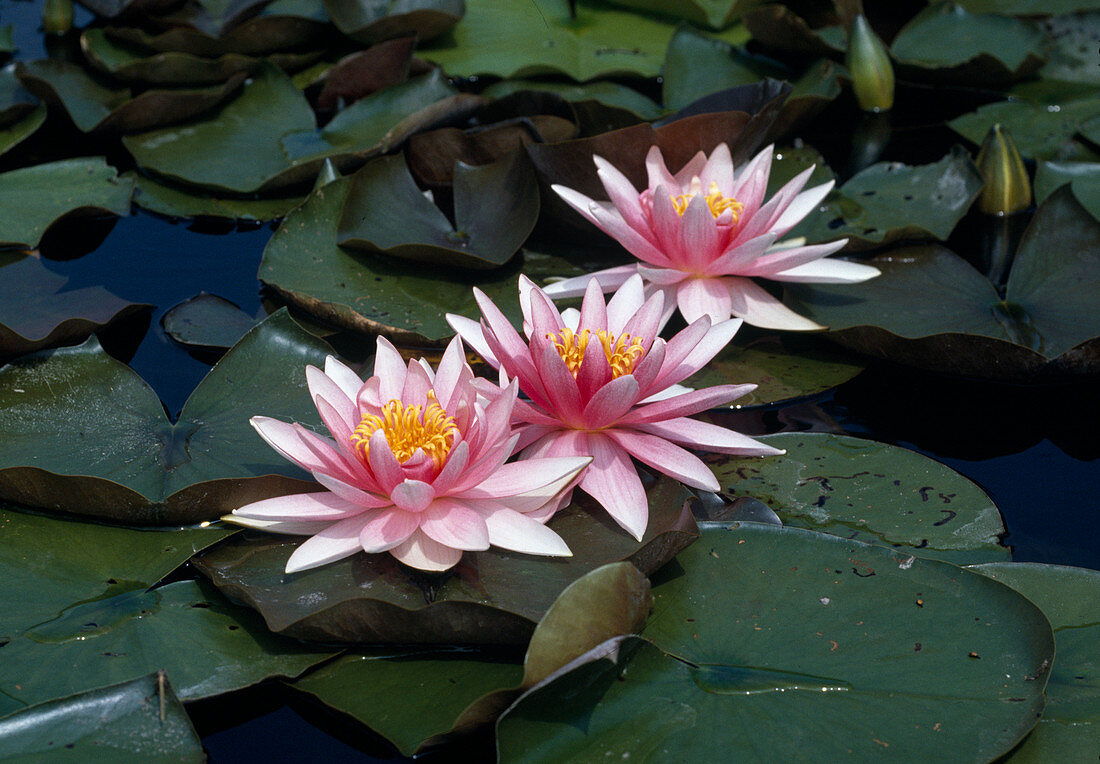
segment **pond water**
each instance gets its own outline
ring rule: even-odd
[[[1014,559],[1100,568],[1100,536],[1091,529],[1100,507],[1100,400],[1095,383],[1026,388],[953,379],[877,362],[857,378],[828,393],[730,417],[741,430],[756,434],[794,430],[840,432],[912,448],[944,463],[981,485],[1002,511]],[[69,222],[52,232],[40,248],[45,267],[70,279],[69,288],[100,285],[123,298],[155,305],[151,313],[109,331],[103,339],[108,350],[130,364],[156,391],[173,417],[215,359],[189,351],[168,337],[159,321],[168,309],[203,291],[225,297],[253,316],[264,310],[256,271],[274,225],[240,225],[172,220],[138,211],[117,221]],[[271,682],[230,696],[196,704],[190,709],[212,761],[270,760],[274,761],[375,760],[396,756],[384,741],[371,738],[356,724],[289,695]],[[901,127],[885,151],[891,159],[932,162],[956,139],[943,128],[942,113],[971,108],[989,97],[978,92],[954,91],[947,96],[920,89],[909,102],[910,113],[896,115]],[[41,13],[38,4],[19,0],[0,0],[0,24],[16,24],[20,60],[44,56],[42,38],[35,30]],[[836,114],[828,110],[818,125],[819,147],[835,167],[844,166],[850,124],[828,123]],[[921,124],[915,115],[933,101],[942,114]],[[88,237],[102,241],[88,251]],[[78,25],[91,18],[79,10]],[[7,167],[20,160],[5,157]],[[974,236],[965,229],[956,236]]]

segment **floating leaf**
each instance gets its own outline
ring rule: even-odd
[[[415,35],[419,42],[429,41],[445,33],[462,19],[465,9],[463,0],[390,0],[386,2],[363,2],[359,0],[325,0],[325,7],[333,22],[339,30],[358,42],[368,45],[393,38]]]
[[[975,566],[974,570],[1013,588],[1041,608],[1054,628],[1057,651],[1046,690],[1047,704],[1039,724],[1024,741],[1006,760],[1012,764],[1081,761],[1089,761],[1095,753],[1100,714],[1100,572],[1081,568],[1025,563],[994,563]]]
[[[352,177],[337,231],[337,242],[344,247],[382,253],[389,257],[455,267],[491,268],[505,264],[519,249],[534,227],[539,211],[539,193],[535,177],[525,153],[515,151],[492,164],[476,167],[459,163],[454,169],[454,225],[419,189],[409,173],[403,155],[380,158],[369,163]]]
[[[45,348],[82,340],[97,330],[152,307],[146,304],[131,303],[98,286],[66,290],[67,278],[48,269],[38,257],[17,255],[10,263],[0,259],[0,357],[18,356]]]
[[[115,760],[191,762],[200,764],[206,760],[200,740],[182,704],[164,675],[155,673],[134,680],[33,706],[0,720],[0,757],[7,759],[41,757],[56,762],[83,762],[110,757]]]
[[[389,554],[360,554],[291,576],[284,572],[287,559],[302,540],[248,532],[196,559],[193,563],[227,595],[258,609],[273,632],[308,639],[343,642],[476,644],[522,644],[530,638],[534,626],[566,586],[589,571],[607,563],[628,560],[645,573],[652,572],[695,538],[695,526],[685,502],[687,490],[674,481],[662,477],[649,490],[649,527],[639,543],[615,525],[595,503],[584,497],[557,513],[549,524],[568,544],[573,557],[549,559],[495,549],[466,553],[458,565],[443,575],[425,575],[405,569]]]
[[[332,324],[363,332],[381,332],[405,344],[432,343],[455,334],[446,322],[445,314],[478,315],[471,287],[477,284],[515,320],[519,319],[517,283],[521,272],[538,281],[548,275],[579,276],[588,270],[560,258],[524,250],[506,267],[492,272],[433,269],[430,274],[417,264],[393,262],[373,255],[349,253],[336,245],[336,228],[351,182],[343,177],[315,191],[300,208],[290,213],[272,238],[264,252],[258,277],[294,305]]]
[[[846,35],[842,26],[832,25],[812,29],[807,22],[784,4],[768,3],[745,14],[744,22],[753,39],[767,47],[796,55],[828,56],[846,52],[847,44]]]
[[[147,384],[128,368],[104,353],[94,337],[82,345],[22,357],[0,370],[0,428],[7,434],[0,442],[0,497],[26,505],[139,524],[167,524],[215,518],[245,503],[309,488],[308,476],[275,453],[248,425],[250,415],[261,414],[321,426],[305,386],[305,365],[322,365],[330,347],[298,327],[282,310],[249,332],[209,373],[186,402],[177,422],[169,424],[162,405]]]
[[[343,111],[322,130],[317,131],[312,109],[302,94],[284,73],[266,64],[235,99],[209,118],[183,125],[125,137],[123,143],[141,167],[177,182],[188,183],[218,191],[244,194],[313,180],[326,157],[333,157],[338,165],[345,161],[360,163],[370,156],[390,149],[408,135],[400,133],[403,122],[422,109],[456,93],[437,71],[366,97]]]
[[[467,732],[494,719],[524,690],[612,636],[640,631],[650,608],[649,582],[631,563],[614,563],[592,570],[566,587],[535,629],[522,667],[482,651],[449,651],[389,658],[370,655],[345,656],[297,681],[292,687],[310,694],[327,705],[352,716],[393,742],[405,756],[440,743],[446,734]]]
[[[23,87],[16,76],[14,64],[9,64],[0,69],[0,127],[6,127],[20,121],[34,112],[39,104],[38,99]]]
[[[1073,138],[1085,123],[1100,116],[1100,101],[1094,94],[1073,100],[1060,100],[1056,103],[1033,103],[1021,101],[1011,101],[989,104],[949,122],[948,126],[975,144],[980,144],[993,125],[998,123],[1010,132],[1019,151],[1025,158],[1042,159],[1061,159],[1065,153],[1075,151]]]
[[[912,18],[898,33],[891,46],[891,52],[899,64],[921,70],[925,76],[971,84],[978,82],[1003,82],[1019,79],[1037,70],[1043,62],[1044,35],[1037,26],[1028,21],[997,15],[973,15],[954,2],[932,4]]]
[[[1039,162],[1035,173],[1035,197],[1037,203],[1041,203],[1057,189],[1069,183],[1077,200],[1094,218],[1100,219],[1100,163],[1074,162]]]
[[[29,137],[44,123],[47,115],[47,109],[45,105],[39,105],[25,117],[15,122],[0,128],[0,154],[3,154]]]
[[[129,215],[132,180],[121,176],[101,157],[87,157],[37,165],[0,174],[0,247],[34,248],[51,225],[61,218],[74,214],[104,214]]]
[[[453,75],[467,76],[488,74],[512,79],[560,72],[580,82],[611,74],[628,74],[654,78],[659,74],[666,47],[675,27],[672,23],[600,3],[576,2],[574,19],[568,0],[533,0],[519,4],[510,0],[466,0],[466,15],[450,34],[420,51],[422,56],[440,65]],[[720,36],[730,42],[743,43],[748,38],[742,29],[735,27]]]
[[[1100,67],[1096,66],[1096,41],[1100,36],[1100,11],[1052,17],[1039,22],[1050,42],[1049,61],[1040,72],[1040,77],[1067,82],[1082,83],[1100,87]],[[1095,3],[1096,8],[1100,8],[1100,3]]]
[[[1033,16],[1041,16],[1049,14],[1063,14],[1100,8],[1100,3],[1095,0],[958,0],[959,4],[974,13],[996,13],[1008,15]]]
[[[207,217],[257,221],[267,221],[285,217],[288,212],[301,204],[304,198],[300,196],[266,197],[251,196],[240,197],[223,194],[217,196],[161,182],[137,173],[126,173],[134,182],[133,203],[146,210],[171,217]]]
[[[535,91],[552,93],[571,103],[582,106],[594,102],[603,106],[628,112],[641,120],[652,120],[661,116],[666,112],[654,101],[635,90],[619,83],[603,80],[581,84],[554,82],[535,80],[503,80],[485,89],[481,94],[493,98],[501,98],[517,92]]]
[[[786,333],[768,335],[746,340],[739,337],[729,344],[698,372],[683,382],[694,389],[723,384],[752,383],[758,385],[756,389],[730,403],[735,408],[766,405],[823,392],[846,382],[858,375],[866,367],[856,356],[842,352],[814,337]]]
[[[406,81],[412,70],[415,37],[404,37],[383,42],[342,58],[325,71],[319,79],[321,90],[316,99],[317,108],[323,110],[334,110],[373,93]]]
[[[904,363],[945,372],[993,379],[1023,381],[1077,374],[1095,374],[1100,366],[1100,310],[1094,297],[1100,290],[1100,260],[1095,243],[1100,240],[1100,223],[1084,210],[1067,187],[1050,195],[1034,216],[1021,241],[1003,300],[990,282],[956,254],[936,245],[901,248],[870,260],[883,274],[855,288],[829,285],[789,285],[788,299],[795,310],[833,328],[830,336],[848,347]]]
[[[672,761],[751,760],[764,751],[777,760],[800,760],[810,751],[821,760],[880,758],[898,751],[917,759],[991,760],[1008,751],[1035,723],[1043,706],[1042,690],[1055,647],[1049,624],[1035,605],[1008,588],[955,566],[797,529],[749,523],[705,530],[699,542],[681,554],[671,573],[654,581],[655,608],[643,636],[611,641],[526,694],[497,723],[500,761],[616,760],[652,753]]]
[[[241,71],[221,83],[199,89],[148,90],[134,97],[130,89],[102,84],[76,65],[59,59],[48,59],[19,64],[16,71],[23,84],[45,100],[60,102],[77,128],[84,132],[136,132],[187,120],[225,101],[238,90],[246,75]]]
[[[788,451],[784,456],[767,459],[751,459],[709,454],[706,459],[727,495],[761,500],[773,509],[787,526],[799,527],[896,549],[901,552],[961,563],[1008,560],[1010,551],[999,542],[1006,532],[998,509],[980,487],[947,467],[916,452],[855,437],[818,433],[785,433],[762,438],[768,444]]]
[[[947,156],[934,164],[911,166],[898,162],[878,163],[857,174],[829,196],[826,200],[791,231],[790,237],[805,236],[809,242],[823,242],[849,237],[848,249],[862,249],[902,239],[946,239],[981,191],[982,178],[967,152],[955,146]]]
[[[169,309],[161,319],[165,332],[176,341],[186,345],[210,348],[229,348],[236,344],[256,323],[256,319],[245,313],[235,304],[216,295],[202,293]]]

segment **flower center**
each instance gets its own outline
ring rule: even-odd
[[[578,374],[589,340],[593,337],[597,338],[603,346],[604,353],[612,370],[612,377],[617,378],[632,372],[637,362],[644,355],[643,338],[622,334],[617,338],[603,329],[592,333],[588,328],[577,334],[567,327],[558,334],[546,334],[547,339],[552,340],[559,354],[574,377]]]
[[[725,210],[730,210],[733,218],[733,223],[737,222],[744,205],[731,197],[725,197],[719,189],[717,183],[712,181],[704,198],[714,219],[720,217]],[[689,193],[672,196],[672,202],[678,214],[682,217],[686,211],[692,199],[702,192],[702,185],[699,177],[693,177]]]
[[[377,430],[382,430],[393,453],[399,462],[405,463],[419,449],[432,458],[437,468],[441,468],[452,446],[458,430],[454,420],[438,403],[433,392],[429,391],[426,408],[419,405],[405,406],[400,400],[390,400],[382,409],[382,417],[366,413],[350,437],[350,441],[364,463],[368,460],[370,438]]]

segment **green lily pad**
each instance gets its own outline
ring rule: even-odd
[[[695,525],[685,501],[688,494],[679,483],[662,477],[649,490],[649,527],[640,543],[621,530],[586,496],[557,513],[549,524],[567,543],[574,556],[550,559],[493,549],[466,553],[458,565],[446,574],[426,576],[403,567],[389,554],[360,554],[317,568],[292,575],[284,574],[286,560],[302,540],[248,532],[198,558],[193,563],[228,596],[258,609],[273,632],[299,638],[341,642],[474,644],[522,644],[530,638],[533,628],[565,587],[584,574],[607,563],[628,560],[645,573],[655,570],[695,539]]]
[[[576,17],[571,16],[569,0],[541,0],[519,3],[508,0],[466,0],[466,16],[451,32],[420,51],[420,55],[440,65],[450,74],[464,76],[487,74],[508,78],[519,78],[547,74],[564,74],[580,82],[611,74],[627,74],[653,78],[659,74],[668,42],[675,28],[673,23],[600,3],[576,2]],[[748,39],[743,29],[735,27],[719,36],[729,42],[742,43]]]
[[[383,40],[415,35],[420,42],[432,40],[447,32],[461,20],[465,11],[465,3],[461,0],[384,0],[380,2],[362,2],[358,0],[325,0],[325,7],[332,21],[340,31],[362,44],[370,45]]]
[[[532,91],[552,93],[573,104],[582,108],[591,103],[595,103],[630,113],[640,120],[654,120],[666,112],[652,100],[634,89],[615,82],[603,80],[581,84],[547,81],[514,79],[498,82],[485,89],[482,94],[491,98],[502,98],[517,92]]]
[[[202,293],[169,309],[161,319],[165,332],[176,341],[186,345],[209,348],[228,348],[233,346],[257,323],[256,319],[245,313],[235,304],[216,295]]]
[[[31,93],[24,88],[16,76],[14,63],[0,68],[0,127],[6,127],[21,120],[32,113],[39,104],[39,100]]]
[[[1100,220],[1100,163],[1076,162],[1039,162],[1036,171],[1034,189],[1037,203],[1041,203],[1057,189],[1069,183],[1077,200],[1094,218]]]
[[[26,354],[44,348],[83,340],[97,330],[152,307],[146,304],[132,303],[116,296],[103,287],[97,286],[66,290],[67,278],[46,268],[38,257],[17,255],[10,263],[0,259],[0,358]]]
[[[0,497],[25,505],[138,524],[167,524],[216,518],[238,506],[263,498],[309,489],[308,475],[276,454],[248,425],[249,416],[260,413],[320,427],[319,419],[305,388],[305,365],[322,365],[331,348],[299,327],[281,310],[250,331],[211,371],[190,396],[177,422],[169,423],[161,403],[146,383],[127,367],[104,353],[94,337],[81,345],[22,357],[0,370],[0,426],[7,435],[0,443]]]
[[[967,152],[960,147],[954,147],[948,155],[936,163],[912,166],[897,162],[878,163],[857,174],[827,197],[823,203],[792,230],[790,237],[804,236],[809,242],[825,242],[847,237],[849,250],[865,249],[901,239],[946,239],[981,191],[983,179]]]
[[[766,197],[770,198],[784,185],[796,176],[810,167],[815,168],[806,184],[808,188],[823,184],[836,178],[835,174],[818,151],[810,146],[803,144],[798,146],[779,146],[775,150],[769,175]]]
[[[1096,41],[1100,35],[1100,10],[1089,13],[1057,16],[1043,20],[1040,24],[1053,47],[1049,52],[1049,60],[1039,73],[1041,78],[1100,86],[1100,67],[1096,66]],[[1100,2],[1095,6],[1100,9]]]
[[[11,760],[43,757],[55,762],[82,762],[109,757],[115,761],[156,761],[200,764],[206,760],[200,740],[180,700],[173,691],[164,674],[155,673],[141,678],[37,705],[0,719],[0,757]]]
[[[522,667],[483,650],[449,651],[389,658],[370,655],[345,656],[300,679],[292,686],[353,717],[390,739],[405,756],[432,747],[451,734],[464,734],[496,718],[523,691],[610,637],[640,631],[651,606],[648,581],[631,563],[612,563],[587,573],[566,588],[536,626]]]
[[[455,334],[444,318],[447,313],[471,316],[479,314],[471,287],[477,284],[514,320],[519,320],[517,285],[520,272],[538,280],[550,275],[579,275],[591,271],[558,257],[524,250],[506,267],[491,272],[435,269],[430,273],[415,263],[394,262],[376,256],[349,252],[338,247],[336,229],[350,186],[349,178],[341,178],[315,191],[302,206],[290,213],[269,242],[260,265],[259,278],[297,307],[332,324],[357,331],[385,334],[403,344],[432,344]]]
[[[104,214],[129,215],[133,181],[122,176],[101,157],[87,157],[37,165],[0,174],[0,247],[35,248],[51,224],[68,215],[79,214]]]
[[[1100,264],[1095,243],[1100,240],[1100,223],[1079,204],[1068,187],[1052,193],[1036,213],[1022,239],[1002,299],[988,279],[955,254],[939,246],[904,247],[870,260],[883,274],[859,286],[787,285],[790,307],[832,328],[830,337],[851,348],[911,365],[957,374],[1010,381],[1022,381],[1096,373],[1100,368],[1100,315],[1095,297],[1100,289]]]
[[[759,385],[756,389],[731,403],[730,407],[740,409],[747,407],[767,405],[824,392],[852,379],[866,368],[857,355],[842,352],[817,338],[784,333],[745,339],[737,337],[698,372],[687,379],[684,384],[696,388],[725,384],[753,383]]]
[[[897,754],[922,760],[989,761],[1006,752],[1033,727],[1043,707],[1043,689],[1055,648],[1049,622],[1033,604],[1009,588],[952,565],[797,529],[749,523],[704,529],[699,542],[681,554],[671,574],[654,578],[655,608],[642,638],[629,637],[608,643],[535,688],[510,707],[496,727],[500,761],[617,759],[655,753],[674,761],[753,760],[763,751],[781,762],[806,758],[875,760]]]
[[[1052,103],[1035,103],[1023,101],[1008,101],[990,104],[950,121],[947,126],[979,146],[992,126],[998,123],[1010,132],[1019,151],[1026,158],[1051,160],[1069,158],[1063,155],[1077,151],[1073,138],[1085,123],[1100,116],[1100,101],[1093,93],[1086,97]]]
[[[44,123],[47,115],[47,109],[45,105],[39,105],[25,117],[13,123],[0,128],[0,154],[3,154],[29,137]]]
[[[533,229],[539,213],[539,193],[533,170],[525,153],[517,150],[493,163],[478,167],[457,163],[454,172],[454,225],[420,190],[410,175],[403,155],[380,158],[369,163],[350,178],[350,186],[337,229],[337,241],[343,247],[381,253],[389,257],[446,266],[485,269],[503,265],[517,252]],[[386,204],[378,204],[378,199],[386,199]]]
[[[59,59],[47,59],[19,64],[16,71],[25,86],[45,100],[60,103],[78,129],[84,132],[137,132],[187,120],[227,100],[239,89],[246,75],[238,72],[224,82],[203,88],[146,90],[135,97],[130,89],[103,84],[76,65]]]
[[[1043,16],[1049,14],[1063,14],[1100,8],[1100,3],[1095,0],[958,0],[959,4],[974,13],[996,13],[1008,15],[1035,16]]]
[[[787,451],[786,455],[772,459],[748,459],[714,454],[704,457],[721,484],[724,494],[754,498],[769,505],[788,526],[804,528],[886,547],[902,552],[959,563],[1009,560],[1009,550],[999,542],[1006,532],[998,509],[979,486],[945,466],[914,451],[854,437],[820,433],[786,433],[762,437],[764,442]]]
[[[843,27],[837,24],[812,29],[808,22],[784,4],[768,3],[747,13],[744,22],[753,39],[766,47],[797,55],[834,56],[847,50],[847,40]]]
[[[715,30],[725,29],[738,20],[748,11],[760,4],[761,0],[671,0],[611,0],[615,4],[668,16],[707,26]]]
[[[116,41],[108,37],[103,27],[83,30],[80,37],[81,49],[91,64],[102,71],[122,80],[157,85],[211,84],[223,82],[239,72],[250,73],[257,69],[259,62],[254,58],[234,53],[226,54],[215,59],[203,58],[189,53],[173,51],[150,54],[148,50]]]
[[[303,202],[304,196],[259,197],[255,195],[240,197],[223,194],[215,196],[202,192],[167,183],[163,183],[138,173],[127,173],[134,181],[133,203],[146,210],[171,217],[182,217],[186,218],[205,217],[257,221],[268,221],[281,218]]]
[[[1035,729],[1006,760],[1015,764],[1026,762],[1089,762],[1096,753],[1100,730],[1100,580],[1100,571],[1052,565],[1021,563],[975,565],[974,570],[1013,588],[1040,607],[1053,625],[1057,652],[1046,689],[1047,706]]]
[[[1037,26],[1029,21],[997,15],[974,15],[952,1],[931,5],[912,18],[898,33],[891,46],[891,52],[899,64],[923,71],[925,76],[971,84],[978,82],[1004,82],[1019,79],[1037,70],[1044,61],[1045,36]]]
[[[313,180],[327,156],[341,165],[346,162],[360,163],[370,156],[389,150],[407,136],[402,127],[419,111],[456,93],[437,71],[361,99],[341,113],[322,130],[317,131],[313,112],[304,96],[286,75],[272,65],[264,65],[254,78],[242,88],[241,94],[210,117],[188,124],[125,137],[123,143],[142,168],[174,181],[232,194],[245,194]]]

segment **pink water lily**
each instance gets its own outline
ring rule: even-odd
[[[325,438],[304,427],[261,416],[251,418],[252,427],[279,453],[312,474],[325,490],[262,500],[234,510],[225,520],[268,531],[312,536],[292,553],[285,568],[288,573],[314,568],[360,552],[387,552],[407,566],[430,571],[446,570],[457,563],[465,550],[485,550],[492,546],[535,555],[569,556],[566,543],[545,524],[590,458],[577,455],[521,463],[504,463],[514,452],[518,437],[510,426],[518,391],[515,384],[503,389],[488,385],[477,394],[461,340],[456,337],[448,346],[436,371],[423,359],[405,364],[395,347],[379,337],[373,375],[363,383],[356,373],[331,356],[323,369],[306,368],[310,394],[332,439]]]
[[[598,501],[622,527],[640,540],[648,523],[648,506],[642,483],[630,457],[694,487],[716,492],[720,486],[708,466],[682,446],[737,455],[771,455],[783,452],[726,428],[688,418],[692,414],[726,403],[756,388],[755,384],[723,385],[694,391],[678,384],[701,368],[728,343],[742,323],[738,318],[713,324],[708,316],[701,316],[667,342],[658,337],[665,302],[662,292],[645,299],[641,277],[633,275],[606,304],[597,280],[590,280],[580,310],[558,311],[544,291],[522,276],[520,284],[525,340],[486,294],[474,289],[483,318],[480,324],[466,317],[447,315],[452,327],[505,377],[515,379],[530,401],[518,400],[512,413],[524,459],[592,456],[592,462],[583,472],[578,486]]]
[[[833,181],[803,191],[814,167],[801,172],[765,202],[773,151],[769,145],[737,173],[727,144],[720,144],[709,157],[700,151],[675,176],[668,171],[659,148],[652,147],[647,156],[648,188],[639,193],[622,173],[598,155],[593,158],[611,202],[597,202],[572,189],[558,185],[552,188],[584,217],[620,243],[641,262],[592,273],[605,292],[615,290],[636,272],[645,279],[647,293],[664,291],[668,315],[677,307],[688,323],[706,314],[714,323],[735,316],[755,326],[785,330],[812,330],[824,327],[792,311],[752,279],[757,278],[794,282],[857,283],[879,275],[876,267],[824,257],[844,247],[847,239],[809,246],[801,239],[779,240],[821,202],[834,185]],[[545,292],[555,298],[583,295],[589,275],[551,284]]]

